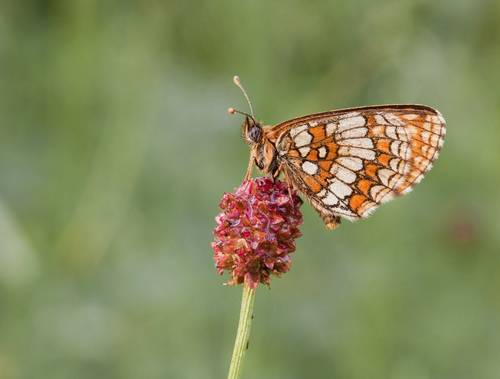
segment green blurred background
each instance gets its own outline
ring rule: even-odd
[[[243,97],[230,80],[239,73],[251,96],[258,118],[273,124],[299,115],[343,107],[385,103],[425,103],[441,110],[448,122],[448,136],[440,158],[425,180],[408,196],[385,205],[366,221],[349,223],[330,233],[310,206],[303,206],[305,220],[291,272],[257,292],[255,321],[243,378],[328,378],[441,379],[500,378],[500,147],[500,1],[487,1],[276,1],[272,2],[198,1],[2,1],[0,7],[0,378],[222,378],[226,375],[237,322],[241,289],[221,286],[225,278],[216,275],[209,246],[220,196],[241,183],[249,151],[240,138],[240,118],[226,115],[227,106],[247,109]]]

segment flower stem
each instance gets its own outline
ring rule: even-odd
[[[227,379],[237,379],[240,377],[241,369],[246,350],[248,349],[248,345],[251,327],[251,323],[253,318],[253,309],[255,297],[255,290],[243,283],[243,290],[239,321],[237,333],[229,370]]]

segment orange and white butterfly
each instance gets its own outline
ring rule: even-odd
[[[264,126],[254,118],[250,101],[239,80],[236,76],[234,81],[242,90],[249,103],[252,115],[230,108],[229,113],[240,113],[246,116],[242,128],[244,139],[250,145],[251,153],[246,178],[250,177],[254,162],[264,173],[276,178],[282,171],[288,184],[305,196],[322,217],[327,227],[333,230],[340,222],[340,217],[354,221],[368,216],[381,204],[390,200],[396,196],[408,193],[416,183],[420,182],[437,158],[444,141],[445,131],[445,121],[440,112],[428,106],[408,104],[370,106],[329,111],[300,117],[272,126]]]

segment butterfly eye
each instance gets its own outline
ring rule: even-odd
[[[256,125],[251,125],[247,132],[247,139],[252,142],[255,143],[256,143],[260,142],[262,134],[262,130],[260,126]]]

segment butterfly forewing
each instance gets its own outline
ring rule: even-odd
[[[330,220],[338,215],[354,220],[368,216],[380,204],[389,200],[396,195],[408,192],[429,171],[443,144],[445,132],[445,121],[439,112],[427,106],[413,105],[385,105],[333,111],[310,115],[284,122],[268,130],[265,136],[275,144],[286,175],[295,187],[307,197],[325,220]]]

